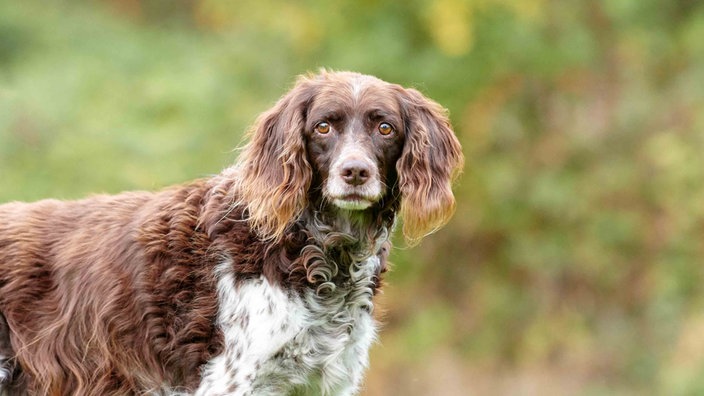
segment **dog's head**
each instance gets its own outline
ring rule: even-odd
[[[260,116],[251,132],[251,139],[239,158],[240,181],[239,190],[253,226],[264,238],[279,238],[289,224],[300,216],[306,206],[313,203],[344,211],[365,211],[400,199],[400,213],[404,221],[403,232],[407,240],[412,243],[445,224],[454,212],[455,202],[451,189],[452,181],[462,168],[463,156],[444,109],[415,90],[384,82],[374,77],[348,72],[323,72],[319,74],[301,77],[295,86],[271,109]]]

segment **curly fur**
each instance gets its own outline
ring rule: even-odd
[[[447,223],[456,206],[450,187],[464,160],[443,108],[416,91],[356,73],[326,71],[300,78],[294,88],[258,119],[236,164],[214,177],[156,192],[133,192],[66,202],[53,200],[0,205],[0,393],[44,395],[206,394],[352,394],[358,389],[375,331],[372,299],[380,286],[397,213],[403,217],[403,233],[410,244]],[[373,195],[361,180],[342,182],[333,163],[348,167],[360,158],[377,189]],[[335,204],[360,194],[366,201],[364,208]],[[327,186],[335,177],[347,196],[331,197]],[[381,121],[395,125],[394,133],[384,137],[374,132]],[[315,133],[320,119],[331,124],[330,134]]]

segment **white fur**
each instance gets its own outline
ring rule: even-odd
[[[7,355],[3,352],[0,352],[0,396],[6,395],[6,392],[4,384],[9,383],[12,374],[9,362],[11,356]],[[0,342],[9,343],[9,339],[4,339],[7,337],[1,337]],[[0,323],[0,325],[1,326],[4,324]]]
[[[357,103],[358,102],[361,95],[362,91],[366,86],[367,81],[360,76],[360,77],[354,79],[352,83],[351,89],[352,97],[355,103]]]
[[[301,295],[272,284],[263,277],[236,282],[228,261],[220,267],[218,273],[218,293],[219,303],[218,324],[224,332],[225,350],[205,365],[201,383],[195,395],[286,395],[296,390],[299,394],[322,395],[349,395],[356,392],[368,362],[368,350],[375,337],[375,324],[371,314],[372,307],[370,281],[380,263],[378,257],[374,256],[359,264],[353,265],[349,287],[334,287],[324,298],[311,289]]]
[[[5,367],[6,362],[10,358],[0,354],[0,395],[3,387],[2,385],[5,381],[9,380],[11,374],[9,369]]]

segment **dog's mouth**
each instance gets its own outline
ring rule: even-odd
[[[334,205],[342,209],[351,210],[363,210],[368,208],[374,204],[377,200],[377,197],[370,197],[359,194],[352,193],[342,196],[333,198],[332,201]]]

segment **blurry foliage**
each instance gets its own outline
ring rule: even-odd
[[[381,343],[373,349],[365,394],[450,395],[479,394],[696,394],[704,391],[704,138],[704,4],[691,0],[554,1],[548,0],[318,1],[125,0],[44,2],[0,2],[0,201],[79,197],[90,193],[155,188],[215,173],[233,160],[247,125],[289,87],[295,75],[321,67],[356,70],[420,89],[449,108],[468,160],[457,189],[458,211],[451,224],[413,250],[398,246],[392,257],[395,264],[380,305],[385,311]]]

